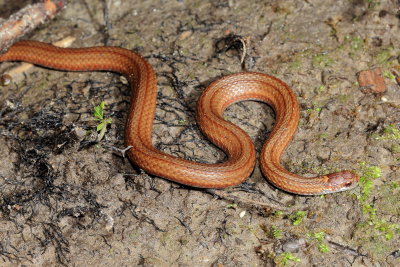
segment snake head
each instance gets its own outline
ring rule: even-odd
[[[327,179],[327,183],[329,188],[327,193],[332,193],[339,192],[351,189],[357,186],[359,179],[358,175],[351,171],[344,170],[346,171],[344,171],[333,173],[326,175]]]
[[[331,173],[326,176],[327,178],[327,183],[329,188],[329,193],[332,193],[339,192],[351,189],[357,186],[358,181],[359,179],[358,175],[351,171],[340,171],[342,172],[337,172]]]

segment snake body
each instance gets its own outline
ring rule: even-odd
[[[127,153],[132,162],[147,172],[172,181],[190,186],[204,188],[222,188],[239,184],[249,177],[254,168],[256,155],[253,143],[247,134],[238,127],[223,119],[223,112],[230,105],[236,102],[250,99],[265,102],[273,108],[276,114],[275,125],[260,153],[260,167],[266,178],[275,186],[288,192],[304,195],[314,195],[338,192],[354,187],[357,183],[359,177],[351,171],[343,171],[311,178],[300,176],[287,171],[280,163],[281,156],[295,133],[299,118],[299,107],[294,93],[284,82],[272,76],[260,73],[246,72],[226,76],[211,83],[201,96],[198,102],[196,115],[199,126],[205,136],[226,153],[227,159],[224,163],[209,164],[199,163],[176,157],[158,150],[152,145],[152,132],[156,106],[157,90],[156,74],[150,64],[141,56],[129,50],[116,47],[62,48],[36,41],[21,41],[14,44],[7,52],[0,56],[0,61],[23,61],[53,69],[69,71],[109,71],[123,74],[128,80],[132,90],[131,102],[125,130],[126,146],[133,146]]]

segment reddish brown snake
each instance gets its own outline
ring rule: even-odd
[[[274,77],[259,73],[249,72],[230,75],[213,82],[203,93],[198,102],[197,111],[197,120],[202,131],[210,140],[227,154],[227,159],[224,163],[206,164],[193,162],[164,153],[156,149],[152,143],[152,130],[155,113],[157,93],[156,77],[153,69],[149,63],[139,55],[126,49],[115,47],[96,47],[75,49],[55,47],[49,44],[33,41],[20,41],[12,46],[6,53],[0,56],[0,61],[24,61],[54,69],[70,71],[89,71],[104,70],[120,73],[126,77],[130,83],[132,90],[131,104],[125,130],[126,146],[133,146],[128,152],[129,158],[138,166],[147,172],[166,179],[194,187],[209,188],[222,188],[239,184],[249,177],[255,165],[255,150],[252,141],[244,131],[223,119],[223,112],[230,105],[236,102],[250,99],[265,102],[272,106],[276,114],[275,125],[260,154],[260,165],[263,173],[270,182],[277,187],[288,192],[304,195],[315,195],[338,192],[352,188],[357,184],[358,176],[352,172],[346,171],[310,178],[304,177],[288,172],[280,163],[281,155],[291,140],[297,128],[299,117],[299,107],[294,93],[284,82]]]

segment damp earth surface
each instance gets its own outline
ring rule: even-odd
[[[355,170],[361,177],[359,188],[341,193],[314,197],[295,196],[277,189],[268,183],[257,166],[246,182],[238,186],[217,191],[189,188],[145,173],[134,166],[117,149],[125,149],[123,131],[130,99],[130,89],[123,77],[109,72],[64,72],[35,67],[14,78],[11,84],[0,89],[0,266],[400,266],[400,218],[400,88],[395,79],[400,71],[400,5],[397,1],[381,0],[322,1],[312,0],[281,1],[229,0],[212,1],[182,0],[120,1],[72,0],[59,15],[24,38],[51,43],[69,36],[75,37],[72,47],[111,45],[131,49],[147,58],[157,72],[159,89],[153,141],[158,149],[177,156],[201,162],[223,162],[226,156],[206,140],[198,129],[194,118],[197,99],[208,84],[222,76],[246,70],[266,73],[282,79],[294,90],[300,105],[301,117],[297,133],[282,159],[284,166],[292,172],[312,176],[345,169]],[[248,101],[232,105],[224,114],[226,119],[240,126],[250,135],[259,151],[274,123],[274,111],[265,104]],[[387,88],[385,92],[377,94],[359,87],[356,73],[380,67]],[[98,142],[93,110],[103,101],[105,117],[112,119],[102,140]],[[28,1],[17,1],[11,4],[0,0],[0,16],[6,17],[22,8]],[[2,62],[0,69],[1,74],[18,64]]]

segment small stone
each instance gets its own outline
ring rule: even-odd
[[[371,93],[382,93],[386,91],[386,85],[380,68],[374,68],[376,69],[372,69],[359,72],[357,75],[358,82],[364,92]]]
[[[86,135],[86,130],[82,129],[84,128],[78,127],[75,127],[74,129],[76,137],[77,136],[79,140],[83,140]]]
[[[5,86],[9,85],[9,83],[10,85],[12,81],[12,77],[11,76],[7,74],[4,74],[0,76],[0,85]]]
[[[179,37],[179,40],[183,40],[187,39],[191,34],[192,36],[192,31],[185,31],[181,33]]]
[[[282,244],[282,250],[285,252],[297,253],[300,249],[305,247],[306,246],[306,242],[305,239],[301,238],[297,239],[290,239],[283,243]]]
[[[239,217],[242,218],[245,216],[246,212],[244,209],[243,212],[242,210],[239,214]]]

